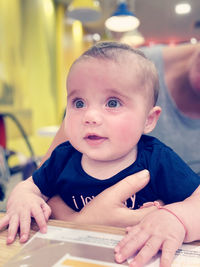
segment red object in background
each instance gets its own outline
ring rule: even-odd
[[[5,150],[6,146],[6,131],[5,127],[4,118],[1,114],[0,117],[0,146],[2,146]]]

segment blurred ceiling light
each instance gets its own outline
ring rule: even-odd
[[[67,14],[67,18],[80,21],[83,23],[89,22],[96,21],[101,18],[101,11],[99,3],[97,0],[73,0],[71,4],[68,6],[66,16]]]
[[[123,0],[119,0],[118,3],[118,5],[116,11],[105,21],[105,25],[108,30],[115,32],[125,32],[130,31],[135,29],[139,26],[140,22],[138,18],[136,17],[134,13],[128,10],[127,1]]]
[[[100,34],[96,33],[92,34],[85,34],[83,38],[84,40],[84,41],[88,42],[92,42],[95,43],[100,41],[101,39],[101,38]]]
[[[175,10],[176,14],[181,14],[179,15],[186,14],[190,13],[191,9],[191,5],[189,3],[185,2],[184,3],[180,3],[175,6]]]
[[[197,42],[198,42],[196,38],[192,37],[190,40],[190,43],[193,44],[197,44]]]
[[[144,44],[145,40],[145,39],[142,35],[138,30],[134,30],[134,31],[129,32],[123,35],[123,37],[119,40],[122,42],[132,46],[139,46]]]

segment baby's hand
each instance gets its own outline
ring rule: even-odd
[[[41,232],[45,234],[47,226],[47,221],[51,213],[51,209],[46,203],[41,196],[40,196],[33,191],[29,190],[31,186],[36,186],[31,182],[27,181],[23,181],[18,184],[12,192],[8,200],[7,206],[7,210],[6,214],[0,221],[0,230],[5,227],[8,226],[7,244],[11,244],[15,239],[19,227],[20,229],[20,242],[26,242],[29,237],[30,228],[31,222],[31,217],[33,217],[38,225]],[[28,183],[28,188],[26,187]]]
[[[162,250],[160,265],[162,267],[170,267],[172,263],[176,250],[182,245],[186,233],[184,228],[180,221],[171,213],[163,209],[159,209],[145,216],[139,224],[135,226],[127,228],[127,234],[119,243],[115,248],[115,257],[116,261],[120,263],[137,253],[133,260],[130,264],[131,267],[142,267],[146,263],[160,250]]]

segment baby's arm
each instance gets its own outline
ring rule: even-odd
[[[166,206],[168,210],[172,211],[183,223],[186,229],[187,229],[184,241],[185,243],[191,242],[195,240],[200,240],[200,228],[199,224],[200,220],[200,185],[193,193],[190,197],[181,202],[171,204]]]
[[[46,232],[46,223],[51,213],[51,209],[46,203],[46,197],[42,195],[40,191],[33,181],[31,177],[26,180],[19,183],[13,190],[8,200],[7,205],[7,210],[6,214],[0,221],[0,229],[8,225],[8,232],[7,243],[9,244],[13,242],[17,233],[19,226],[20,228],[20,242],[24,242],[28,240],[30,229],[31,217],[35,218],[36,221],[39,227],[41,232]]]
[[[31,178],[30,178],[25,181],[20,182],[13,190],[10,195],[7,204],[7,210],[6,214],[0,221],[0,231],[3,227],[8,226],[8,234],[7,243],[9,244],[13,242],[20,225],[20,242],[25,242],[28,238],[30,229],[31,217],[34,217],[39,227],[41,232],[46,232],[47,221],[51,213],[51,209],[45,202],[46,198],[40,194],[41,193]],[[42,165],[46,159],[50,156],[54,148],[62,142],[67,140],[67,136],[64,130],[64,120],[63,122],[45,156],[44,156],[40,165]]]
[[[127,234],[117,246],[115,249],[117,262],[121,262],[133,255],[135,252],[137,254],[130,266],[135,267],[142,267],[147,262],[161,249],[162,251],[160,267],[170,267],[174,257],[176,250],[180,247],[183,242],[189,242],[200,239],[200,229],[199,225],[200,217],[200,185],[191,196],[182,202],[179,202],[164,206],[168,211],[164,209],[159,209],[148,215],[136,226],[127,229]]]

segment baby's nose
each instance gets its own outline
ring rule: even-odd
[[[98,110],[92,109],[90,110],[89,110],[85,113],[84,122],[86,124],[94,125],[98,125],[102,123],[102,118],[101,114]]]

